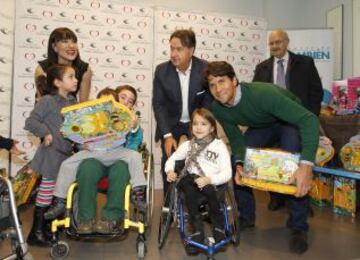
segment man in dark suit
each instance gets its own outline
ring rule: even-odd
[[[270,33],[268,41],[271,57],[256,66],[255,73],[253,80],[254,81],[268,82],[276,84],[283,88],[287,89],[300,98],[303,106],[318,116],[320,112],[322,97],[323,99],[323,90],[321,80],[312,58],[307,56],[296,54],[288,50],[289,38],[287,33],[282,30],[275,30]],[[276,193],[271,193],[270,198],[270,202],[268,206],[269,210],[276,210],[280,208],[284,205],[284,201],[279,198]]]
[[[207,62],[198,58],[193,56],[196,44],[195,33],[191,30],[176,30],[170,37],[170,60],[161,64],[156,67],[153,84],[153,94],[152,101],[155,118],[157,123],[155,137],[155,141],[161,140],[162,153],[161,168],[163,182],[164,194],[166,194],[168,184],[164,170],[164,166],[167,159],[177,147],[180,137],[183,135],[190,136],[190,130],[189,125],[191,114],[195,108],[204,106],[210,102],[211,96],[205,92],[205,81],[202,74],[207,65]]]

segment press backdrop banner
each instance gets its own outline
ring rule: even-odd
[[[14,5],[15,5],[13,1],[5,1],[7,2],[2,2],[2,6],[0,10],[0,22],[1,26],[0,31],[0,102],[0,135],[6,137],[10,137],[10,119],[11,115],[10,111],[11,105],[11,91],[12,83],[13,53],[14,47],[13,43],[14,37],[14,20],[15,12]],[[0,150],[0,168],[5,168],[8,172],[9,160],[9,153],[5,150]]]
[[[251,81],[255,65],[265,58],[266,44],[266,32],[267,24],[262,18],[216,13],[207,13],[200,11],[183,11],[118,4],[114,1],[78,1],[74,0],[62,1],[54,1],[38,0],[34,1],[16,0],[16,10],[15,49],[13,110],[12,117],[13,124],[12,129],[13,137],[19,139],[21,148],[27,151],[27,155],[22,158],[26,161],[31,160],[38,144],[38,140],[23,130],[25,120],[34,106],[35,88],[33,75],[38,61],[46,58],[47,41],[52,30],[58,27],[69,27],[78,35],[81,58],[90,63],[94,75],[92,81],[91,98],[95,97],[97,92],[103,88],[109,86],[113,87],[124,84],[130,84],[137,88],[140,97],[137,105],[141,113],[141,124],[144,130],[146,142],[153,152],[156,159],[156,173],[159,174],[160,157],[159,148],[152,145],[154,128],[151,103],[153,69],[160,63],[170,58],[169,46],[168,42],[170,34],[175,30],[181,28],[191,28],[195,31],[197,38],[197,46],[195,55],[206,60],[225,60],[233,65],[240,80]],[[161,183],[161,178],[156,178],[158,188]],[[21,166],[13,166],[13,173]]]
[[[153,48],[153,12],[151,8],[120,4],[110,1],[52,1],[40,0],[34,1],[16,0],[15,52],[13,109],[12,118],[12,135],[20,141],[20,147],[28,152],[24,159],[28,161],[32,158],[39,141],[23,129],[25,120],[33,108],[35,101],[34,71],[39,60],[46,58],[48,38],[52,30],[58,27],[67,27],[74,31],[78,37],[79,47],[82,59],[89,63],[93,72],[91,98],[95,97],[98,91],[106,87],[114,87],[126,84],[134,86],[139,93],[138,108],[141,113],[141,124],[144,129],[144,139],[150,146],[151,142],[150,120],[151,116],[151,99]],[[20,167],[14,166],[14,171]]]

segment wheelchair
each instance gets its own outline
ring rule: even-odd
[[[24,238],[20,221],[18,215],[15,197],[12,186],[10,180],[6,177],[5,170],[0,169],[0,241],[7,239],[11,239],[11,254],[1,259],[5,260],[16,259],[31,260],[33,259],[32,255],[28,251],[29,247]]]
[[[185,208],[185,201],[182,192],[177,189],[177,182],[171,183],[163,201],[164,203],[161,210],[158,237],[158,247],[160,251],[163,248],[165,244],[167,236],[172,225],[179,228],[181,238],[184,243],[184,245],[189,244],[199,249],[207,254],[207,259],[215,259],[214,257],[215,253],[224,248],[227,244],[232,243],[235,247],[239,245],[240,241],[239,224],[239,214],[233,191],[232,181],[220,186],[217,191],[221,204],[221,211],[223,212],[225,233],[225,238],[217,243],[216,244],[212,237],[208,237],[206,242],[203,244],[191,240],[186,229],[187,215]],[[200,211],[202,212],[203,220],[208,219],[206,200],[202,200],[200,203]]]
[[[101,238],[123,240],[127,237],[128,231],[131,227],[137,229],[138,233],[136,244],[137,255],[138,259],[144,259],[147,250],[145,245],[146,237],[150,232],[152,215],[153,214],[154,192],[154,168],[153,157],[144,144],[139,150],[142,155],[142,162],[144,165],[144,173],[147,183],[144,194],[141,195],[141,198],[136,198],[137,194],[131,194],[132,189],[130,184],[127,185],[125,190],[124,211],[124,230],[116,230],[109,234],[100,234],[96,233],[86,234],[81,234],[77,233],[78,217],[78,190],[77,192],[78,184],[75,182],[70,186],[67,193],[66,210],[65,215],[63,219],[54,219],[51,224],[52,240],[52,245],[50,254],[53,259],[63,259],[67,257],[70,251],[70,247],[66,241],[59,239],[59,229],[63,229],[66,236],[72,239],[83,239],[88,240]],[[98,185],[98,191],[101,193],[108,180],[103,178]]]

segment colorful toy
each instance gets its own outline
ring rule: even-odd
[[[293,194],[296,193],[296,187],[290,184],[291,179],[298,166],[299,158],[299,154],[294,154],[277,149],[261,149],[247,148],[245,157],[244,170],[242,176],[242,184],[258,189],[272,191],[289,194]]]
[[[344,168],[351,171],[358,171],[360,175],[360,135],[353,136],[355,137],[350,138],[350,142],[346,144],[341,148],[340,153],[340,158],[342,162]]]
[[[107,149],[122,145],[126,140],[126,136],[129,130],[129,124],[132,117],[131,112],[128,108],[117,102],[111,96],[107,96],[98,99],[81,103],[71,106],[63,108],[61,111],[64,117],[64,121],[61,130],[64,136],[77,143],[82,144],[86,144],[88,149]]]
[[[315,176],[314,174],[313,184],[312,188],[309,193],[311,200],[314,204],[319,206],[332,205],[333,201],[333,177],[325,174],[316,174]]]
[[[318,149],[317,150],[315,162],[317,166],[318,165],[322,167],[328,162],[332,159],[335,154],[335,150],[332,145],[332,143],[330,139],[324,136],[320,136]]]
[[[14,177],[10,177],[11,185],[12,183],[13,191],[15,196],[16,206],[19,206],[28,202],[29,198],[32,194],[38,179],[39,179],[39,174],[35,172],[29,170],[29,164],[31,163],[28,163],[20,169],[16,174]],[[0,175],[4,177],[8,177],[6,171],[2,169],[1,171],[0,169]]]
[[[334,190],[333,211],[336,213],[346,215],[350,215],[354,217],[356,212],[356,180],[337,176],[335,177],[334,178]]]
[[[360,78],[350,78],[350,79],[338,81],[334,81],[332,87],[332,97],[331,106],[335,109],[335,114],[340,115],[352,114],[359,113],[360,101]]]

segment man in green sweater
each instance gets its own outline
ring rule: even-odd
[[[215,100],[209,107],[220,124],[222,125],[230,143],[233,157],[236,163],[236,171],[234,179],[236,184],[236,191],[240,212],[240,229],[253,227],[255,222],[255,202],[252,189],[242,186],[240,174],[243,169],[242,165],[245,153],[246,146],[257,147],[270,147],[275,145],[291,152],[300,152],[301,156],[299,166],[294,175],[293,181],[297,187],[297,192],[295,196],[284,196],[290,210],[290,215],[286,225],[292,230],[289,244],[290,250],[295,253],[302,254],[307,250],[307,234],[308,228],[307,219],[309,207],[309,200],[307,194],[311,188],[313,167],[319,138],[318,133],[319,123],[316,116],[301,106],[299,99],[290,92],[280,88],[270,83],[239,83],[232,66],[225,62],[217,61],[209,64],[205,72],[208,83],[209,89]],[[243,135],[237,125],[248,126],[247,131]]]

